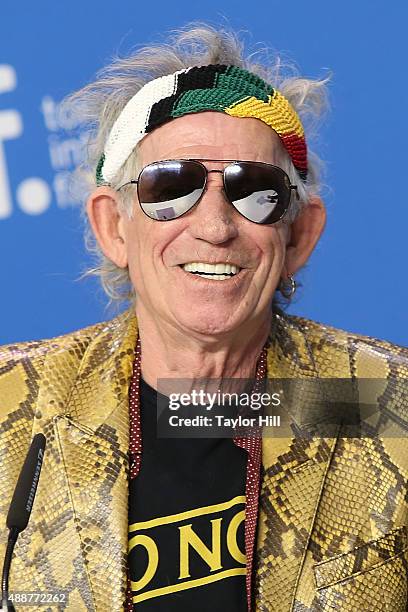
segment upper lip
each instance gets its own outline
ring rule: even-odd
[[[244,268],[243,267],[242,265],[232,261],[224,261],[226,260],[220,261],[221,260],[215,261],[208,261],[193,259],[191,259],[179,264],[181,266],[182,266],[189,263],[198,263],[214,265],[219,264],[224,264],[233,265],[240,268]]]

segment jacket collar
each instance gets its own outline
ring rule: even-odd
[[[66,413],[72,421],[80,427],[87,428],[95,434],[104,423],[109,423],[111,414],[128,401],[128,392],[133,366],[135,348],[138,330],[136,316],[129,310],[108,322],[90,342],[82,358],[76,379],[66,407]]]

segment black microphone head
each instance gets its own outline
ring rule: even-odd
[[[9,510],[6,523],[9,529],[14,528],[20,532],[26,528],[30,515],[36,491],[42,464],[46,442],[46,438],[41,432],[34,436],[30,447],[18,479]]]

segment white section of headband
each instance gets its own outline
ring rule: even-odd
[[[127,103],[116,120],[111,130],[105,146],[105,159],[102,170],[103,180],[109,183],[113,180],[120,168],[126,161],[136,145],[146,134],[146,128],[152,107],[155,103],[176,93],[178,75],[187,72],[192,68],[188,68],[176,72],[172,74],[154,79],[143,86]]]

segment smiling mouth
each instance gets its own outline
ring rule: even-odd
[[[200,262],[194,262],[190,263],[178,265],[185,273],[208,280],[223,281],[229,280],[238,276],[243,269],[234,264],[224,263],[220,263],[212,264]]]

